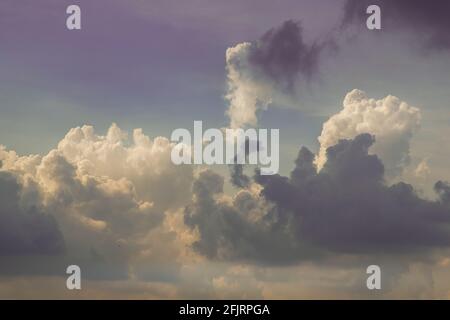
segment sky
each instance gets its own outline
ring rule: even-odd
[[[191,298],[344,299],[450,298],[450,111],[450,36],[449,3],[443,0],[429,4],[423,0],[340,0],[224,1],[94,0],[1,0],[0,11],[0,298],[187,299]],[[263,128],[280,130],[280,174],[261,176],[253,166],[201,165],[174,165],[171,161],[171,133],[178,128],[193,130],[194,120],[201,120],[207,128]],[[82,290],[66,289],[66,268],[73,263],[82,269]],[[374,263],[382,269],[382,290],[368,290],[366,268]],[[81,30],[66,29],[66,8],[74,3],[81,8]],[[380,5],[382,30],[369,30],[366,26],[368,4]]]

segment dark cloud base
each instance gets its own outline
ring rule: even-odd
[[[292,20],[286,20],[281,26],[269,30],[258,40],[254,44],[251,48],[248,59],[250,64],[256,72],[257,76],[263,76],[269,79],[279,86],[286,92],[292,92],[297,81],[301,78],[310,79],[318,73],[318,68],[320,57],[324,44],[315,43],[307,44],[303,38],[303,30],[300,23]]]
[[[212,259],[251,261],[270,264],[287,264],[316,259],[328,254],[378,255],[383,254],[413,255],[419,252],[428,252],[434,249],[448,247],[450,243],[450,186],[443,182],[438,182],[435,187],[439,197],[438,201],[430,201],[419,198],[411,185],[401,182],[388,187],[384,182],[384,166],[377,156],[368,154],[368,149],[374,142],[374,137],[364,133],[351,140],[342,140],[327,150],[327,162],[318,174],[313,161],[315,156],[306,148],[301,149],[290,177],[255,175],[254,180],[263,186],[261,196],[270,204],[257,221],[250,220],[246,213],[248,208],[255,207],[255,199],[243,188],[232,204],[216,200],[223,190],[223,178],[210,171],[204,171],[194,183],[193,191],[196,201],[186,209],[185,224],[199,229],[200,239],[193,245],[197,251]],[[233,171],[234,181],[247,181],[248,177],[236,177],[242,170]]]
[[[385,32],[405,31],[413,34],[416,40],[420,42],[425,49],[440,50],[446,50],[450,49],[450,21],[449,17],[450,9],[450,1],[444,0],[435,0],[431,1],[419,0],[348,0],[345,5],[344,10],[343,27],[354,24],[360,25],[365,28],[365,23],[367,18],[366,9],[369,5],[377,5],[381,7],[382,30]]]
[[[42,254],[49,255],[61,254],[64,250],[64,240],[56,221],[52,216],[42,212],[37,207],[24,208],[20,204],[20,193],[22,188],[13,175],[7,172],[0,172],[0,256],[25,255],[25,254],[36,255]]]

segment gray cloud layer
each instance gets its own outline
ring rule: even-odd
[[[384,166],[377,156],[368,154],[368,149],[374,142],[374,137],[368,134],[360,134],[352,140],[342,140],[327,150],[327,162],[318,174],[314,162],[314,155],[306,148],[301,149],[290,177],[255,175],[255,181],[263,187],[259,194],[247,189],[240,191],[232,202],[221,200],[223,178],[206,170],[194,183],[195,202],[186,211],[186,224],[199,229],[200,237],[194,247],[201,253],[211,258],[221,259],[254,260],[270,264],[291,263],[301,260],[318,258],[324,251],[354,254],[412,254],[417,251],[449,246],[450,242],[450,209],[448,205],[448,185],[441,182],[435,186],[440,198],[434,202],[419,198],[411,185],[404,183],[387,186],[383,182]]]
[[[26,208],[20,204],[22,188],[13,175],[7,172],[0,172],[0,256],[5,256],[23,254],[28,254],[32,255],[41,254],[58,254],[63,252],[64,248],[64,240],[59,228],[53,216],[44,213],[34,206]]]
[[[170,160],[171,145],[168,139],[161,137],[151,139],[139,129],[133,130],[132,141],[128,142],[126,133],[113,123],[105,136],[96,134],[93,127],[85,126],[71,129],[55,148],[45,155],[20,156],[0,145],[0,275],[42,274],[51,275],[64,273],[67,265],[76,264],[83,268],[83,277],[90,279],[154,278],[156,274],[160,276],[159,281],[169,278],[165,275],[178,267],[176,260],[183,251],[183,242],[177,239],[175,229],[184,227],[177,225],[176,210],[190,199],[189,189],[192,178],[192,166],[174,166]]]
[[[414,33],[414,36],[422,40],[424,48],[431,49],[450,49],[450,20],[447,15],[450,11],[450,2],[446,0],[435,0],[431,2],[422,0],[348,0],[345,6],[344,12],[345,12],[343,23],[346,24],[357,23],[364,26],[367,18],[366,9],[369,5],[375,4],[380,6],[382,14],[382,24],[385,31],[390,32],[401,29]]]
[[[318,61],[322,46],[316,43],[308,44],[304,42],[302,28],[299,22],[288,20],[283,23],[280,27],[274,28],[268,31],[257,41],[253,45],[248,57],[251,66],[273,81],[284,90],[293,92],[295,83],[300,77],[310,78],[318,72]]]

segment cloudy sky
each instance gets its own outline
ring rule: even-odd
[[[143,298],[147,299],[188,298],[325,298],[329,299],[382,298],[450,298],[450,18],[450,2],[437,0],[431,6],[424,0],[318,0],[232,0],[228,1],[208,0],[107,0],[1,0],[0,11],[0,298]],[[177,128],[193,129],[193,120],[203,120],[205,128],[272,128],[280,130],[280,174],[264,177],[253,167],[174,165],[170,160],[172,131]],[[74,264],[81,266],[83,290],[66,290],[66,266]],[[382,269],[382,290],[370,291],[366,288],[366,268],[373,263]],[[382,30],[367,30],[365,10],[370,3],[381,7]],[[72,4],[80,5],[82,30],[66,30],[66,7]]]

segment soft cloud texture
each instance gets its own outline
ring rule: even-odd
[[[257,122],[257,111],[266,108],[272,103],[282,103],[296,95],[300,81],[309,80],[317,73],[320,54],[324,45],[315,43],[309,44],[304,41],[303,32],[300,23],[288,20],[279,27],[269,30],[258,40],[254,42],[244,42],[228,49],[226,53],[226,60],[228,83],[228,92],[226,97],[230,104],[227,113],[231,121],[230,126],[234,128],[248,125],[255,126]]]
[[[32,255],[44,254],[46,255],[61,254],[64,250],[64,240],[57,224],[53,216],[41,211],[37,206],[29,206],[21,197],[27,197],[25,188],[19,184],[13,174],[6,172],[0,172],[0,256],[10,256],[27,254]]]
[[[170,160],[171,143],[164,137],[149,138],[139,128],[127,134],[114,123],[103,136],[91,126],[74,127],[48,154],[21,156],[0,146],[0,298],[269,298],[450,298],[449,284],[450,274],[449,231],[450,185],[443,180],[434,184],[435,202],[419,198],[413,186],[404,183],[390,184],[409,162],[409,154],[420,155],[413,160],[412,174],[427,182],[447,175],[445,141],[434,138],[448,136],[429,118],[435,134],[424,137],[424,144],[439,140],[437,148],[409,150],[420,123],[420,111],[391,96],[375,101],[359,91],[350,92],[342,110],[325,123],[318,155],[302,147],[290,176],[250,176],[242,165],[230,166],[230,175],[219,174],[223,168],[200,171],[191,166],[174,166]],[[189,120],[193,114],[203,115],[205,122],[216,118],[218,109],[208,109],[209,105],[219,105],[223,78],[221,55],[224,44],[239,43],[226,52],[228,115],[231,127],[258,126],[258,112],[268,107],[305,105],[315,108],[334,103],[329,98],[364,77],[364,86],[396,92],[419,89],[408,98],[424,102],[424,114],[445,123],[445,65],[444,54],[432,64],[409,59],[409,44],[381,42],[345,47],[354,54],[339,57],[329,86],[311,101],[299,99],[304,88],[323,70],[323,55],[331,41],[315,38],[318,33],[329,32],[343,2],[327,1],[289,1],[282,4],[272,1],[229,2],[193,1],[179,5],[172,1],[108,1],[108,14],[85,20],[86,32],[68,34],[64,27],[65,3],[45,0],[38,8],[33,0],[3,0],[0,34],[5,47],[2,51],[3,87],[1,93],[2,141],[21,150],[43,150],[54,142],[54,131],[80,121],[103,122],[111,119],[148,125],[147,119],[158,119],[151,131],[167,130],[167,123]],[[449,52],[449,4],[447,0],[423,1],[410,0],[347,1],[346,23],[356,22],[365,36],[365,4],[382,4],[382,32],[372,31],[372,36],[397,41],[390,31],[411,33],[412,45]],[[66,291],[64,270],[70,263],[82,266],[82,291]],[[365,267],[375,263],[382,267],[383,291],[367,291]],[[317,118],[307,118],[299,124],[295,115],[285,123],[283,139],[298,128],[308,134]],[[287,21],[265,33],[259,40],[240,43],[259,29],[291,17],[301,17],[308,32],[307,36],[299,22]],[[78,1],[87,15],[104,10],[103,1]],[[298,139],[283,141],[282,158],[291,153],[291,143],[313,143],[309,134]],[[359,53],[371,51],[381,59],[368,63],[355,61]],[[284,121],[286,113],[265,120]],[[392,74],[409,76],[397,83]],[[431,109],[443,104],[442,115]],[[427,80],[428,86],[415,86],[417,81]],[[335,37],[338,42],[350,34],[344,33]],[[356,68],[349,77],[345,67]],[[39,28],[22,27],[24,21]],[[436,153],[444,160],[438,165]],[[421,67],[403,69],[413,64]]]
[[[326,152],[329,147],[334,145],[341,139],[353,138],[362,133],[370,133],[376,137],[376,140],[369,151],[379,156],[383,163],[387,175],[391,177],[401,174],[403,168],[409,164],[410,158],[410,146],[412,137],[419,129],[421,117],[420,110],[407,104],[396,97],[391,95],[379,100],[368,98],[364,91],[355,89],[347,94],[343,102],[343,109],[336,114],[332,116],[323,124],[323,128],[321,134],[318,139],[320,144],[320,148],[316,163],[319,169],[323,166],[326,160]]]
[[[361,134],[350,140],[342,140],[327,149],[327,160],[319,173],[313,163],[314,155],[308,149],[302,148],[296,161],[296,166],[289,178],[278,175],[262,176],[256,173],[255,182],[248,189],[241,189],[232,199],[223,194],[223,178],[210,171],[202,172],[193,184],[194,203],[186,209],[185,222],[199,231],[200,237],[193,245],[196,250],[209,258],[223,260],[254,261],[265,264],[290,264],[302,261],[316,261],[338,254],[363,255],[412,255],[420,251],[427,252],[450,245],[450,209],[446,202],[447,186],[439,182],[437,189],[441,200],[434,202],[419,198],[411,185],[400,183],[388,187],[384,183],[384,167],[379,158],[367,152],[375,141],[373,135]]]
[[[169,260],[175,263],[184,248],[174,232],[177,227],[173,219],[167,220],[166,215],[176,209],[189,198],[189,190],[193,172],[191,166],[176,166],[171,163],[170,154],[172,146],[168,139],[159,137],[152,140],[137,129],[133,133],[133,143],[127,143],[126,133],[113,124],[105,136],[97,135],[91,125],[71,129],[57,147],[44,156],[19,156],[14,152],[0,149],[2,194],[5,198],[0,209],[4,229],[0,234],[6,246],[0,254],[21,253],[58,253],[61,257],[52,263],[63,270],[65,262],[76,263],[85,268],[85,276],[93,278],[126,278],[130,276],[146,276],[150,271],[138,266],[151,261],[156,269],[153,273],[163,272],[168,261],[160,253],[165,251],[174,255]],[[34,273],[39,263],[48,264],[44,259],[35,258],[34,265],[22,265],[15,270],[19,273]],[[5,272],[13,272],[14,263],[10,261],[0,268]],[[130,262],[135,260],[137,269],[130,269]],[[155,246],[150,242],[156,240],[162,242]],[[66,251],[60,250],[64,241]]]
[[[358,135],[352,140],[342,140],[328,148],[325,164],[319,173],[314,163],[315,155],[306,148],[301,149],[290,177],[256,175],[253,179],[244,174],[242,166],[231,166],[231,181],[238,190],[234,193],[224,192],[225,177],[209,169],[194,173],[191,166],[173,166],[170,161],[171,144],[163,137],[151,139],[138,130],[134,131],[132,142],[128,142],[124,131],[113,124],[106,135],[99,135],[89,126],[71,129],[54,150],[45,155],[18,156],[15,152],[1,148],[0,188],[5,196],[0,212],[2,238],[8,238],[8,247],[2,247],[0,273],[6,280],[1,281],[0,292],[11,292],[12,284],[32,290],[46,283],[51,287],[47,297],[70,295],[57,289],[64,280],[54,276],[62,273],[67,265],[75,263],[81,266],[88,291],[79,297],[187,297],[247,298],[276,297],[330,297],[329,291],[338,286],[343,290],[341,297],[361,297],[364,293],[364,265],[375,256],[379,262],[393,264],[392,278],[418,276],[410,273],[407,262],[396,266],[392,258],[415,261],[431,258],[433,250],[449,248],[450,240],[448,229],[450,218],[448,183],[438,182],[435,187],[439,199],[434,202],[420,199],[409,184],[400,183],[387,188],[383,181],[384,169],[379,157],[367,153],[375,139],[369,134]],[[153,183],[160,184],[179,205],[155,196],[144,187],[148,184],[150,191]],[[291,277],[313,277],[300,293],[292,291]],[[330,277],[328,271],[317,271],[317,265],[326,266],[337,276]],[[388,294],[406,296],[403,291],[388,290]],[[445,256],[438,254],[436,263],[446,263]],[[427,296],[434,293],[433,288],[427,287]],[[142,170],[149,162],[152,166]]]

